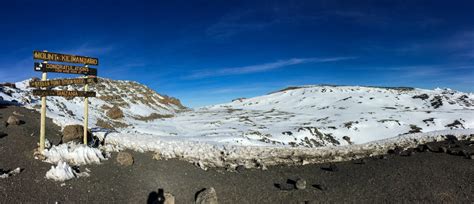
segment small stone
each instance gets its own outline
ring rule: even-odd
[[[9,116],[9,118],[7,120],[7,124],[10,125],[20,125],[21,123],[21,121],[15,116]]]
[[[423,152],[427,150],[427,149],[426,145],[422,144],[424,145],[418,145],[416,149],[418,152]]]
[[[396,147],[393,149],[388,150],[387,153],[390,154],[399,154],[404,150],[402,148],[397,146],[398,147]]]
[[[12,115],[13,113],[13,115],[23,117],[24,115],[17,112],[18,111],[13,111]]]
[[[334,164],[330,163],[328,167],[322,167],[323,170],[334,172],[338,171],[338,167]]]
[[[446,147],[440,147],[439,150],[440,148],[441,152],[446,153],[448,152],[448,148]]]
[[[196,198],[196,204],[216,204],[218,203],[217,199],[217,195],[215,189],[212,187],[209,188],[204,190],[200,192],[199,193]]]
[[[447,152],[448,154],[457,156],[461,154],[459,153],[462,151],[452,149],[448,149]]]
[[[407,157],[412,155],[412,152],[410,151],[404,151],[400,153],[400,157],[401,156]]]
[[[439,147],[432,144],[426,144],[427,149],[432,152],[440,152],[440,148]]]
[[[386,160],[389,158],[385,155],[381,155],[380,154],[379,159]]]
[[[460,156],[463,156],[467,158],[471,155],[470,154],[467,150],[461,150],[459,153]]]
[[[134,162],[134,160],[131,154],[127,152],[119,152],[117,155],[116,161],[121,165],[125,166],[129,166],[133,164]]]
[[[235,170],[240,173],[244,171],[246,169],[244,165],[238,165]]]
[[[174,195],[170,194],[172,193],[166,192],[164,194],[164,204],[175,204],[175,199]]]
[[[358,159],[354,161],[354,164],[365,164],[366,163],[364,159]]]
[[[296,189],[303,190],[306,188],[306,180],[302,179],[297,179],[295,185]]]
[[[63,134],[62,139],[62,143],[66,143],[72,141],[82,142],[83,135],[84,133],[84,129],[82,125],[68,125],[66,126],[65,126],[62,132]]]

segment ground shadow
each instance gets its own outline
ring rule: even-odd
[[[158,192],[154,191],[150,192],[148,196],[147,203],[148,204],[163,204],[165,200],[164,194],[164,190],[162,189],[158,189]]]
[[[0,131],[0,139],[7,136],[8,134],[5,133]]]
[[[294,190],[295,188],[296,182],[295,180],[287,179],[288,180],[284,183],[275,183],[274,186],[279,189],[282,190]]]

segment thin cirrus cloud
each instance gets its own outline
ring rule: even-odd
[[[193,73],[183,78],[186,79],[197,79],[213,77],[234,75],[238,75],[254,73],[263,72],[269,71],[282,68],[293,65],[312,63],[320,63],[341,61],[346,60],[354,59],[357,57],[332,57],[330,58],[294,58],[283,60],[279,60],[275,62],[253,65],[238,67],[223,68],[219,69],[207,70],[201,70]]]

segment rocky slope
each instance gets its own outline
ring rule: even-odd
[[[131,81],[114,80],[103,78],[99,78],[97,83],[90,86],[90,90],[97,93],[96,97],[89,99],[89,103],[90,126],[110,129],[121,128],[125,128],[130,126],[130,121],[144,121],[166,117],[171,117],[179,112],[187,110],[178,99],[171,97],[159,94],[144,85]],[[61,125],[74,124],[82,124],[84,108],[84,98],[75,98],[71,99],[60,97],[47,97],[47,117],[53,118],[55,122]],[[39,97],[33,96],[31,92],[34,89],[28,86],[30,79],[13,84],[4,84],[0,90],[0,97],[5,101],[11,101],[22,104],[27,107],[39,110],[41,102]],[[53,89],[72,90],[82,90],[82,85],[72,85],[68,86],[55,88]]]

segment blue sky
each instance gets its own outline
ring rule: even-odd
[[[2,1],[0,16],[2,20],[0,28],[0,81],[18,81],[41,74],[33,71],[32,50],[44,50],[96,57],[100,58],[99,76],[115,79],[135,80],[152,88],[158,92],[179,98],[187,106],[192,107],[227,102],[234,98],[262,95],[288,86],[314,84],[409,86],[424,88],[446,87],[474,93],[474,1],[415,1],[337,1],[333,0],[319,1],[118,1]],[[50,75],[54,77],[74,77],[74,75]]]

